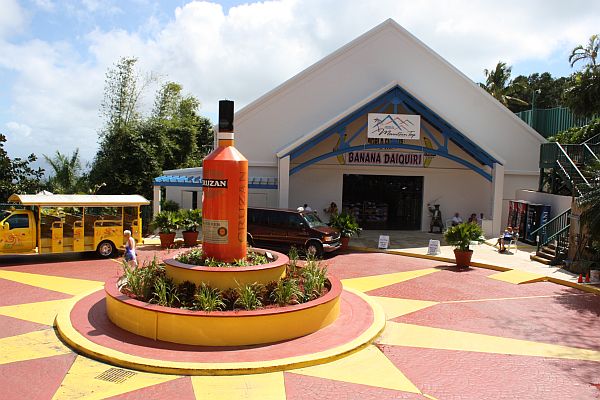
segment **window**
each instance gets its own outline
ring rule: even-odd
[[[28,215],[24,214],[16,214],[7,219],[6,221],[9,225],[10,229],[25,228],[29,228],[29,220]]]

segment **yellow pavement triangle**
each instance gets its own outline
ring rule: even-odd
[[[104,282],[88,280],[44,275],[10,271],[4,270],[0,270],[0,279],[5,279],[45,289],[59,292],[74,295],[90,290],[96,287],[100,288]]]
[[[370,346],[365,349],[349,356],[329,363],[290,371],[292,373],[357,384],[366,385],[383,388],[414,393],[421,393],[417,387],[378,349],[374,346]]]
[[[64,345],[57,337],[53,329],[42,330],[0,339],[0,364],[6,364],[21,361],[37,359],[66,354],[71,353],[71,350]]]
[[[152,374],[114,367],[87,358],[78,355],[53,397],[54,400],[81,399],[91,400],[96,399],[103,399],[177,379],[182,377],[173,375]]]
[[[58,300],[30,303],[0,307],[0,315],[2,315],[46,325],[52,326],[56,315],[61,308],[65,306],[65,304],[71,301],[71,299],[66,299],[62,300]]]
[[[384,331],[378,342],[382,344],[412,347],[464,351],[498,354],[504,354],[592,361],[600,362],[600,351],[564,346],[532,341],[459,331],[400,323],[388,322]]]
[[[519,284],[539,282],[547,280],[547,277],[544,275],[518,270],[510,270],[487,276],[489,278],[494,279],[514,284]]]
[[[407,299],[393,298],[374,296],[369,296],[381,305],[385,312],[387,321],[391,319],[430,307],[439,303],[438,302]]]
[[[284,376],[282,371],[272,373],[230,376],[192,376],[192,383],[196,399],[226,400],[233,399],[256,400],[286,400]]]
[[[343,279],[342,282],[345,287],[349,287],[364,292],[366,292],[383,287],[402,282],[424,276],[436,272],[440,270],[433,268],[424,269],[386,274],[369,276],[357,278]]]

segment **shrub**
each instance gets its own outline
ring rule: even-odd
[[[165,276],[161,276],[156,279],[154,283],[154,289],[152,301],[157,304],[161,306],[170,307],[174,307],[180,302],[179,298],[179,294],[177,291],[177,286],[172,279]]]
[[[145,261],[141,267],[130,266],[127,262],[123,261],[123,269],[125,281],[125,289],[132,293],[136,298],[142,301],[148,301],[152,298],[155,280],[165,275],[164,268],[155,256],[152,261],[148,262]]]
[[[234,288],[228,288],[221,293],[223,301],[225,304],[225,309],[229,310],[233,310],[235,308],[235,304],[239,296],[238,290]]]
[[[444,232],[444,237],[447,243],[452,246],[461,251],[469,251],[469,246],[472,241],[483,242],[483,232],[481,227],[477,224],[465,222],[449,228]]]
[[[205,256],[201,248],[195,248],[190,250],[175,257],[177,261],[187,264],[198,265],[203,265]]]
[[[214,311],[224,310],[226,308],[226,304],[224,301],[220,291],[216,288],[211,288],[204,283],[198,286],[196,294],[194,296],[194,307],[200,310],[209,312]]]
[[[262,303],[260,299],[260,293],[265,287],[257,283],[253,283],[255,284],[245,285],[237,288],[238,293],[238,297],[234,304],[234,305],[246,310],[254,310],[262,306]]]
[[[355,217],[351,214],[346,213],[342,213],[337,215],[332,215],[330,226],[339,230],[342,237],[351,237],[355,235],[360,235],[361,229],[358,224]]]
[[[320,262],[314,259],[312,259],[307,261],[306,266],[301,270],[302,284],[304,293],[301,301],[306,302],[318,298],[322,293],[325,287],[327,271],[327,267],[321,267]]]
[[[183,308],[192,308],[194,305],[194,299],[196,292],[197,288],[195,283],[188,281],[184,281],[177,286],[177,291],[179,294],[179,300]]]
[[[161,210],[175,212],[179,211],[180,207],[179,208],[179,204],[172,200],[165,200],[161,202]]]
[[[277,282],[277,286],[275,288],[271,293],[271,299],[280,306],[283,306],[289,304],[298,304],[302,298],[303,294],[299,287],[297,279],[282,279]]]

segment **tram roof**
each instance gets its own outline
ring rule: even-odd
[[[8,200],[9,202],[32,206],[70,206],[75,207],[80,206],[103,206],[107,207],[111,206],[115,207],[120,206],[137,206],[150,204],[150,202],[141,195],[86,195],[44,194],[37,195],[17,194],[12,194]]]

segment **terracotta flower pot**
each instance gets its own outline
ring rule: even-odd
[[[344,250],[348,248],[349,242],[350,241],[350,237],[346,237],[342,236],[340,240],[341,242],[341,250]]]
[[[467,268],[470,264],[473,252],[472,250],[462,251],[458,249],[454,249],[454,251],[456,263],[459,268],[463,267]]]
[[[199,232],[197,231],[183,231],[182,233],[185,245],[188,246],[195,246],[197,243],[198,236]]]
[[[166,248],[170,247],[173,245],[175,238],[176,233],[159,233],[160,240],[161,244],[161,247]]]

